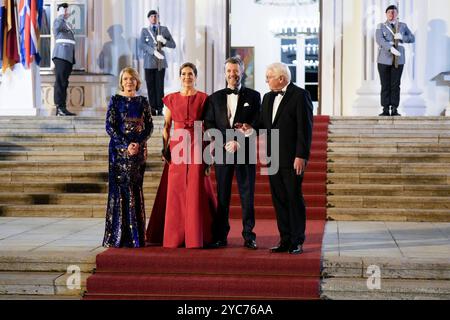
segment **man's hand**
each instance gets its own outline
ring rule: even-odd
[[[128,147],[128,155],[130,156],[134,156],[138,154],[139,152],[139,148],[140,148],[139,144],[135,143],[131,143]]]
[[[165,58],[161,53],[156,50],[154,52],[155,57],[159,59],[160,60],[164,60]]]
[[[401,55],[401,54],[395,47],[391,47],[390,51],[391,51],[392,54],[398,57],[402,56]]]
[[[167,41],[162,35],[157,35],[157,38],[156,38],[158,42],[161,42],[164,46],[167,42]]]
[[[236,127],[236,130],[240,132],[246,136],[244,137],[250,137],[254,132],[254,130],[251,125],[250,125],[246,123],[242,124],[238,124],[240,125]]]
[[[304,172],[306,168],[306,160],[300,158],[296,158],[294,162],[294,169],[297,175],[302,175]]]
[[[229,153],[233,153],[233,154],[237,152],[240,148],[240,146],[238,142],[236,141],[229,141],[225,146],[225,150]]]
[[[401,33],[397,33],[394,35],[394,39],[397,40],[403,40],[403,37]]]

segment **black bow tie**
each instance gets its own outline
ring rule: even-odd
[[[239,89],[237,88],[234,89],[226,88],[226,91],[225,91],[227,95],[233,94],[238,95],[239,93]]]
[[[283,96],[287,93],[284,91],[271,91],[271,94],[275,97],[279,95]]]

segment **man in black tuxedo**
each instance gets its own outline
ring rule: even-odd
[[[279,169],[277,173],[269,176],[273,203],[276,211],[277,223],[280,235],[280,243],[275,247],[270,249],[273,253],[286,252],[293,254],[299,254],[303,252],[303,244],[305,240],[306,212],[302,191],[302,184],[304,173],[310,153],[313,123],[313,107],[309,92],[291,83],[291,72],[285,64],[275,63],[267,67],[266,80],[271,92],[266,94],[263,99],[261,115],[257,128],[268,130],[268,155],[272,158],[278,156],[270,153],[273,148],[272,144],[277,143],[279,148]],[[274,130],[278,130],[279,136],[279,141],[272,141]]]
[[[255,126],[259,119],[261,104],[261,98],[259,93],[241,85],[241,81],[244,70],[244,65],[238,57],[228,58],[225,64],[225,74],[228,87],[216,92],[209,97],[206,106],[204,121],[206,129],[216,129],[220,131],[223,141],[218,146],[218,141],[215,141],[215,170],[217,183],[218,205],[218,211],[213,224],[213,234],[214,242],[209,246],[213,248],[225,247],[227,243],[227,237],[230,229],[229,220],[229,211],[233,176],[235,171],[241,200],[242,212],[244,246],[250,249],[257,249],[256,236],[253,230],[255,224],[254,197],[256,170],[256,160],[250,162],[250,151],[256,155],[256,150],[250,150],[249,136],[257,133],[250,130],[243,132],[243,126]],[[241,135],[242,139],[238,139],[232,135]],[[238,157],[238,153],[245,156],[245,159]],[[240,145],[239,141],[245,141],[245,145]],[[216,151],[220,148],[222,152]]]

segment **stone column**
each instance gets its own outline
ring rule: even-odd
[[[385,13],[386,7],[392,3],[397,4],[397,1],[383,0],[364,0],[362,6],[361,19],[363,34],[362,33],[363,49],[363,58],[361,86],[357,92],[358,97],[353,106],[353,114],[357,116],[375,116],[381,112],[380,99],[381,86],[377,66],[378,47],[375,36],[377,25],[386,20]],[[415,45],[408,44],[404,44],[406,51],[406,63],[402,79],[400,110],[404,115],[413,116],[425,115],[425,100],[421,96],[422,92],[419,88],[416,75],[420,62],[417,60],[423,57],[417,54],[416,48],[422,48],[423,39],[418,38]],[[398,0],[400,21],[406,22],[414,34],[417,28],[421,23],[421,17],[426,17],[426,12],[415,15],[412,14],[418,10],[426,10],[426,1],[418,0]]]

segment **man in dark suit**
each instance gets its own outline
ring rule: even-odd
[[[251,146],[249,137],[257,132],[246,131],[241,130],[243,126],[255,126],[259,119],[261,103],[260,93],[240,85],[244,69],[243,63],[238,57],[228,58],[225,64],[225,74],[228,87],[216,92],[209,97],[206,107],[204,119],[206,129],[218,129],[221,134],[221,142],[215,141],[216,152],[215,156],[215,170],[217,183],[218,205],[218,213],[213,224],[213,232],[214,242],[211,247],[223,247],[227,245],[227,237],[230,229],[229,220],[229,212],[233,175],[236,173],[242,208],[242,214],[244,246],[250,249],[257,249],[256,236],[253,230],[255,224],[254,197],[256,170],[256,154],[255,145]],[[244,142],[244,146],[240,144],[239,140]],[[222,152],[217,152],[219,147]],[[253,158],[249,153],[253,153]]]
[[[279,150],[278,156],[279,166],[278,172],[269,176],[273,203],[276,211],[277,223],[280,235],[280,243],[275,247],[270,249],[272,253],[288,252],[292,254],[299,254],[303,252],[303,244],[305,240],[306,212],[302,191],[302,184],[304,173],[310,153],[313,123],[313,107],[309,92],[291,83],[291,73],[286,65],[279,63],[274,63],[267,68],[266,79],[271,92],[266,94],[263,99],[261,115],[258,128],[268,130],[267,154],[272,158],[277,157],[277,154],[269,154],[276,142]],[[279,141],[274,140],[274,130],[278,130]]]
[[[158,12],[154,10],[150,10],[147,16],[150,22],[150,26],[142,29],[139,43],[140,47],[143,51],[144,59],[145,78],[147,86],[148,95],[153,115],[162,115],[163,105],[162,99],[164,96],[164,87],[165,71],[168,65],[163,48],[175,48],[176,44],[168,28],[159,24],[159,19]]]

